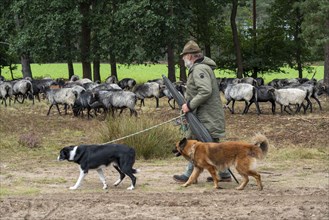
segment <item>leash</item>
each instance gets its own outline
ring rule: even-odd
[[[116,142],[130,137],[134,136],[138,134],[140,134],[153,129],[168,123],[172,121],[176,120],[183,117],[183,115],[180,115],[171,119],[156,125],[152,126],[148,128],[134,133],[117,139],[104,143],[104,144],[108,144]]]

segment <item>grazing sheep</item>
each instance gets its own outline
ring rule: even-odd
[[[224,94],[226,87],[230,84],[235,84],[239,83],[239,79],[235,78],[216,78],[219,90],[220,92],[221,90]]]
[[[156,100],[156,108],[160,107],[159,106],[159,99],[161,95],[161,89],[159,84],[155,82],[148,82],[150,83],[146,83],[139,85],[137,85],[133,88],[133,92],[136,94],[137,98],[141,100],[141,102],[140,107],[145,106],[144,99],[146,98],[150,98],[154,97]]]
[[[297,88],[299,88],[303,90],[307,90],[309,95],[308,94],[308,99],[312,98],[315,99],[319,106],[320,110],[322,110],[322,108],[318,95],[318,91],[319,89],[317,85],[317,81],[313,79],[314,80],[310,80],[303,83]],[[306,110],[310,105],[310,112],[312,112],[312,103],[309,101],[306,107]]]
[[[249,84],[243,83],[240,83],[236,84],[228,84],[226,88],[224,94],[227,101],[226,106],[228,107],[232,114],[234,114],[234,107],[235,101],[245,101],[245,107],[242,114],[244,114],[248,112],[250,104],[250,102],[254,102],[256,106],[257,112],[257,114],[260,114],[260,110],[259,108],[257,96],[257,92],[255,87]],[[232,109],[229,108],[228,105],[232,100]]]
[[[73,106],[78,95],[76,91],[75,91],[71,88],[63,88],[59,89],[47,89],[46,91],[46,95],[50,105],[47,115],[51,114],[50,113],[50,111],[54,104],[56,106],[59,114],[61,114],[60,110],[59,109],[58,104],[62,104],[65,105],[65,114],[67,114],[67,106]]]
[[[26,98],[31,97],[33,101],[33,105],[34,104],[33,87],[33,86],[30,80],[25,79],[21,79],[21,80],[16,81],[13,86],[13,94],[15,97],[14,102],[24,103],[24,101]],[[18,97],[22,96],[22,101],[20,101],[19,102]]]
[[[87,109],[87,115],[88,119],[93,116],[90,113],[91,109],[93,109],[92,103],[96,102],[95,94],[91,91],[84,91],[86,90],[82,91],[75,101],[75,102],[72,109],[75,116],[77,116],[81,113],[82,117],[83,115],[83,110],[86,109]]]
[[[107,111],[111,110],[113,118],[114,116],[114,110],[117,109],[121,109],[120,114],[122,113],[125,108],[129,108],[130,112],[130,115],[133,115],[137,116],[137,112],[135,109],[137,98],[135,93],[129,91],[117,90],[112,90],[108,91],[98,91],[95,96],[97,101],[103,105]]]
[[[56,85],[58,85],[59,84],[55,81],[51,79],[34,79],[30,82],[32,82],[33,88],[33,94],[38,100],[40,103],[40,95],[42,92],[43,94],[45,90],[51,86]]]
[[[9,99],[9,105],[11,105],[11,98],[13,95],[13,91],[12,84],[8,82],[5,82],[1,81],[0,84],[0,100],[1,98],[3,103],[4,102],[5,106],[7,106],[7,102],[6,101],[8,97]]]
[[[125,78],[121,80],[118,83],[119,87],[123,89],[124,90],[130,90],[136,85],[136,81],[134,79],[130,78]]]
[[[297,105],[297,110],[296,108],[295,114],[299,112],[302,106],[303,106],[304,110],[304,113],[306,113],[306,108],[302,101],[307,100],[305,101],[309,102],[308,95],[308,91],[306,91],[296,88],[289,88],[285,89],[270,89],[270,92],[273,92],[276,102],[281,105],[281,113],[283,113],[283,111],[287,112],[288,114],[292,114],[286,110],[287,107],[291,112],[290,105]]]

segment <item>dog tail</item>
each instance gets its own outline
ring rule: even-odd
[[[140,172],[140,169],[136,169],[132,168],[132,173],[135,174]]]
[[[269,142],[266,136],[262,134],[258,133],[253,137],[253,141],[252,143],[257,146],[261,148],[262,153],[262,157],[260,158],[264,158],[266,155],[268,151]]]

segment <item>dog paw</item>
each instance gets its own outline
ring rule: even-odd
[[[70,187],[69,189],[71,190],[75,190],[79,187],[72,186],[74,187]]]
[[[126,189],[128,190],[132,190],[136,187],[133,186],[131,186]]]
[[[187,187],[189,185],[187,184],[184,184],[180,186],[184,187]]]
[[[119,180],[118,180],[112,185],[117,186],[121,183],[121,182],[120,178]]]
[[[108,189],[108,186],[105,184],[103,187],[104,190]]]
[[[241,187],[237,187],[234,189],[239,190],[243,190],[245,188]]]

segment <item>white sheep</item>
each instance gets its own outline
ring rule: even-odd
[[[11,105],[11,98],[13,95],[13,91],[12,84],[8,82],[4,82],[0,81],[0,100],[1,98],[4,103],[6,107],[7,105],[6,101],[7,99],[8,97],[9,99],[9,105]]]
[[[251,85],[246,83],[240,83],[236,84],[228,84],[224,92],[225,98],[227,101],[226,106],[228,107],[232,114],[234,114],[234,107],[235,101],[245,101],[245,107],[243,113],[244,114],[248,112],[249,107],[249,103],[254,102],[256,106],[257,112],[259,115],[260,113],[259,105],[258,103],[257,96],[257,92],[254,86]],[[229,108],[228,105],[232,100],[232,109]]]
[[[24,101],[29,95],[32,99],[34,105],[33,87],[33,86],[30,80],[26,79],[22,79],[17,81],[16,81],[13,86],[13,94],[15,97],[15,98],[14,102],[19,101],[17,102],[24,103]],[[20,96],[22,97],[22,101],[20,102],[18,99],[19,95]]]
[[[289,114],[292,114],[285,109],[287,108],[291,111],[290,105],[297,105],[297,109],[296,109],[295,113],[299,112],[302,106],[303,106],[304,110],[304,114],[306,112],[306,108],[302,101],[307,100],[305,101],[309,102],[308,94],[308,90],[303,90],[296,88],[289,88],[285,89],[271,89],[270,92],[273,92],[275,97],[276,102],[281,105],[281,112],[282,114],[283,110]]]
[[[150,98],[155,97],[156,101],[156,108],[160,107],[159,106],[159,99],[161,96],[162,89],[164,89],[158,83],[154,82],[150,82],[139,85],[136,85],[133,89],[132,91],[137,95],[137,98],[141,100],[140,108],[142,105],[145,106],[144,99],[146,98]]]
[[[114,110],[117,109],[121,109],[120,114],[122,113],[123,109],[128,108],[129,108],[130,112],[130,115],[133,115],[137,116],[137,111],[135,110],[136,100],[137,102],[137,97],[135,93],[129,91],[117,90],[113,90],[111,91],[100,91],[96,94],[96,98],[107,110],[111,110],[112,112],[112,116],[114,116]]]
[[[59,109],[58,104],[62,104],[65,105],[65,114],[67,114],[67,106],[73,106],[78,95],[76,91],[75,91],[71,88],[63,88],[59,89],[50,89],[46,90],[46,95],[50,104],[51,104],[48,111],[47,115],[51,114],[50,113],[50,111],[54,104],[56,106],[59,113],[60,115],[61,113]]]

